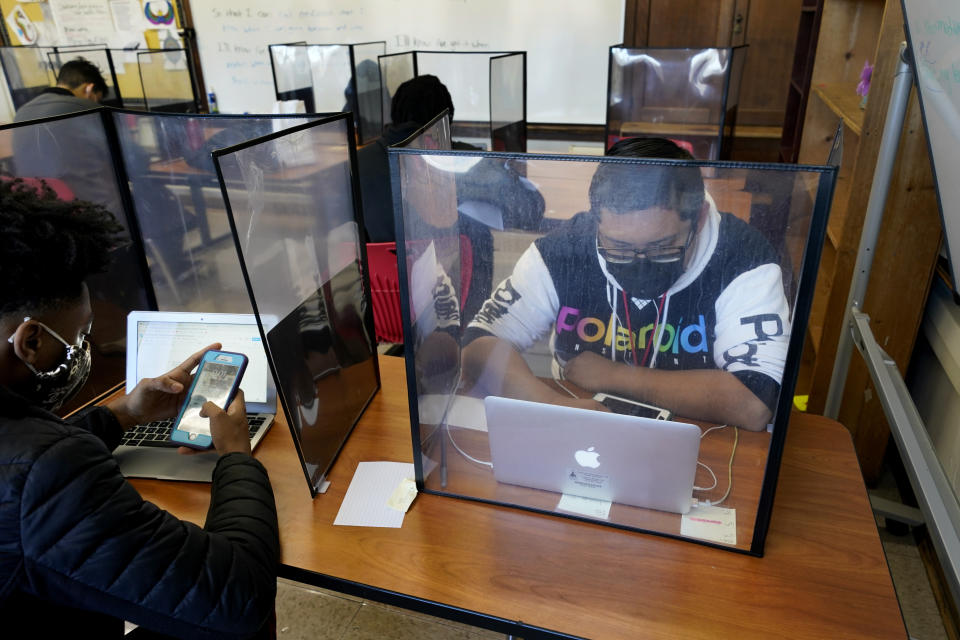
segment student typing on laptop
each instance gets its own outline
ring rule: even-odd
[[[768,424],[775,408],[790,335],[789,311],[777,255],[760,233],[732,215],[719,212],[705,191],[699,167],[643,166],[600,163],[589,187],[590,211],[580,213],[533,243],[519,259],[510,276],[500,284],[467,327],[463,374],[485,393],[549,403],[601,409],[593,399],[574,399],[555,390],[534,375],[520,353],[550,331],[555,374],[589,391],[616,394],[670,409],[678,416],[760,430]],[[635,138],[621,141],[608,151],[608,155],[692,159],[690,155],[668,140]]]
[[[41,193],[17,180],[0,181],[0,330],[5,340],[0,341],[0,497],[0,608],[5,632],[11,637],[124,637],[123,619],[141,625],[130,637],[154,637],[153,632],[179,637],[270,637],[272,630],[279,543],[274,496],[264,467],[251,457],[242,393],[225,412],[208,402],[204,408],[220,458],[213,476],[211,503],[203,530],[145,502],[123,477],[111,453],[125,429],[140,421],[175,414],[201,353],[196,354],[163,376],[143,380],[131,393],[106,407],[90,407],[65,420],[52,413],[81,387],[91,367],[88,336],[93,318],[84,278],[107,267],[107,248],[119,240],[120,225],[100,206],[78,201],[62,202],[49,189]]]

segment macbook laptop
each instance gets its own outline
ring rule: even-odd
[[[701,432],[699,427],[684,423],[488,396],[484,402],[494,476],[500,482],[676,513],[687,513],[691,506]]]
[[[240,386],[244,393],[252,447],[256,447],[272,424],[276,413],[276,392],[255,318],[252,314],[230,314],[140,311],[133,311],[127,317],[126,392],[130,393],[141,379],[161,375],[176,367],[194,353],[214,342],[220,342],[224,350],[246,354],[249,361]],[[209,482],[218,457],[214,451],[191,455],[177,453],[177,445],[169,441],[173,419],[136,426],[125,433],[114,454],[125,476]]]

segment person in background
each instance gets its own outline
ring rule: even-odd
[[[357,158],[363,214],[368,240],[372,242],[392,242],[396,240],[394,223],[393,206],[387,148],[406,139],[447,108],[453,120],[454,108],[448,88],[434,75],[421,75],[402,83],[394,93],[391,103],[391,123],[387,125],[380,138],[357,151]]]
[[[98,68],[87,59],[78,58],[65,63],[58,73],[56,86],[45,89],[37,96],[20,107],[15,114],[14,122],[20,122],[92,109],[98,107],[108,90],[106,83]]]
[[[166,375],[141,381],[131,393],[102,406],[88,407],[64,420],[53,413],[82,386],[91,368],[88,336],[93,320],[85,279],[107,266],[109,249],[121,228],[109,211],[89,202],[59,200],[49,187],[34,188],[17,179],[0,180],[0,329],[0,443],[0,613],[6,638],[124,637],[124,619],[141,626],[127,637],[268,638],[275,632],[274,609],[279,546],[276,506],[266,469],[251,456],[242,392],[225,411],[208,402],[204,406],[219,459],[212,477],[211,500],[204,528],[184,522],[144,500],[122,475],[111,453],[127,427],[175,415],[203,352],[196,353]]]
[[[578,214],[547,235],[535,240],[519,259],[510,276],[497,287],[467,327],[463,352],[464,374],[486,393],[542,402],[600,409],[595,400],[569,398],[537,378],[520,354],[549,332],[555,375],[591,392],[605,392],[664,407],[683,417],[763,430],[775,411],[790,335],[790,317],[777,254],[759,232],[729,213],[720,213],[704,187],[699,167],[670,164],[642,165],[599,163],[589,188],[590,210]],[[668,140],[635,138],[619,141],[607,155],[693,160],[689,154]]]

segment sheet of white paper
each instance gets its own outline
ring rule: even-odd
[[[731,545],[736,545],[736,510],[715,506],[695,506],[686,514],[682,515],[681,526],[681,535]]]
[[[381,462],[360,462],[348,488],[335,520],[334,525],[400,528],[405,514],[388,506],[389,499],[400,482],[405,478],[413,478],[415,473],[413,463]]]
[[[608,519],[611,506],[611,501],[600,500],[566,494],[562,494],[556,509],[604,520]]]

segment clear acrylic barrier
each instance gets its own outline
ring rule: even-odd
[[[417,75],[435,75],[445,84],[450,93],[454,107],[453,132],[455,138],[481,138],[481,144],[489,145],[488,131],[476,132],[476,124],[485,127],[490,120],[490,82],[489,78],[491,57],[500,53],[474,52],[443,52],[417,51]]]
[[[331,112],[353,111],[353,106],[350,100],[352,77],[349,45],[306,45],[311,72],[311,85],[313,89],[314,102],[316,111]]]
[[[417,482],[424,491],[504,504],[696,541],[760,555],[767,529],[835,175],[835,168],[652,160],[419,151],[410,148],[390,150],[403,256],[400,266]],[[547,212],[536,229],[505,215],[501,228],[492,227],[493,255],[471,254],[471,273],[484,261],[491,261],[495,286],[478,314],[456,315],[463,294],[466,256],[456,238],[462,232],[465,192],[481,188],[484,176],[505,166],[537,185]],[[599,445],[604,432],[580,426],[599,412],[582,412],[569,432],[544,415],[520,425],[489,424],[483,398],[489,395],[514,397],[546,404],[599,408],[592,396],[601,391],[669,409],[675,421],[697,425],[692,440],[701,466],[688,456],[671,488],[667,470],[651,471],[664,461],[684,458],[668,441],[685,427],[653,421],[668,431],[647,434],[630,417],[630,433]],[[493,435],[515,456],[491,458]],[[672,496],[672,509],[653,504],[663,495]],[[591,453],[599,453],[600,468],[590,466]],[[522,441],[543,437],[542,447]],[[693,497],[701,502],[686,514]]]
[[[94,364],[90,378],[77,397],[63,407],[62,413],[69,412],[117,385],[125,376],[126,315],[132,310],[152,308],[149,280],[144,272],[145,265],[137,243],[130,236],[131,223],[126,216],[105,122],[106,112],[101,110],[51,119],[9,125],[0,129],[0,148],[12,150],[12,155],[0,160],[5,174],[24,179],[36,189],[42,179],[63,200],[81,199],[100,204],[112,212],[124,228],[120,245],[110,249],[112,263],[107,272],[87,278],[95,320],[90,340]]]
[[[380,70],[377,58],[385,53],[385,42],[376,42],[353,45],[353,71],[357,91],[354,111],[357,115],[357,128],[359,144],[365,144],[379,137],[384,126],[381,102],[381,91]]]
[[[416,76],[434,75],[448,88],[454,108],[452,132],[458,142],[464,142],[476,148],[490,148],[494,145],[510,144],[509,150],[521,150],[525,148],[525,115],[526,57],[524,52],[430,51],[414,51],[379,57],[381,74],[383,78],[382,93],[385,124],[390,122],[389,114],[393,94],[401,83]],[[518,126],[516,118],[519,111],[523,124]],[[515,134],[520,130],[524,131],[522,137]],[[511,129],[504,129],[505,124],[512,125]],[[498,125],[493,123],[496,116]],[[493,128],[501,129],[494,133]]]
[[[3,67],[14,108],[18,109],[24,104],[38,95],[45,89],[54,85],[56,79],[46,55],[47,48],[35,47],[17,47],[0,47],[0,61]]]
[[[665,137],[681,143],[698,159],[713,160],[723,158],[729,144],[735,117],[746,47],[726,48],[628,48],[616,46],[610,48],[606,143],[608,147],[620,139],[639,136]]]
[[[56,48],[47,53],[49,63],[55,76],[59,75],[60,68],[67,62],[80,58],[86,59],[97,67],[105,81],[107,88],[107,92],[100,101],[103,106],[124,107],[123,98],[118,90],[113,58],[110,50],[106,48]]]
[[[492,151],[526,152],[526,80],[525,75],[526,69],[525,52],[518,53],[492,57],[489,62],[490,92],[490,111]]]
[[[309,61],[305,47],[306,42],[301,43],[279,44],[271,44],[268,48],[273,69],[275,89],[279,100],[281,94],[283,94],[312,86],[312,80]]]
[[[383,126],[380,108],[380,81],[377,57],[385,52],[385,41],[357,44],[311,44],[299,43],[270,45],[271,63],[273,67],[275,89],[278,100],[303,99],[307,113],[332,113],[346,111],[354,112],[354,121],[359,140],[364,143],[379,137]]]
[[[188,115],[134,112],[112,112],[118,134],[122,156],[160,310],[251,313],[250,305],[231,238],[228,221],[212,158],[212,151],[307,122],[317,116],[262,116]],[[282,156],[268,159],[274,173],[281,171],[289,159]]]
[[[416,77],[416,56],[414,52],[407,52],[394,54],[378,56],[378,60],[381,82],[382,113],[384,126],[392,122],[391,113],[392,98],[398,87],[404,82]]]
[[[348,435],[379,386],[374,329],[360,241],[361,222],[355,208],[351,166],[353,132],[345,114],[215,153],[215,160],[229,214],[235,245],[243,266],[248,291],[264,335],[269,359],[287,420],[295,439],[310,489],[315,494]],[[278,156],[286,159],[286,165],[278,170],[271,161]]]
[[[137,63],[145,110],[184,113],[196,112],[196,99],[190,74],[186,64],[186,51],[182,49],[167,49],[137,52]]]

